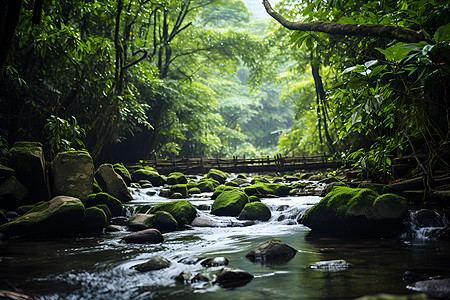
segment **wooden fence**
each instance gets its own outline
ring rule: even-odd
[[[182,172],[186,174],[200,174],[207,173],[209,169],[214,168],[227,172],[244,173],[273,172],[280,172],[302,170],[337,168],[341,166],[341,160],[332,160],[330,155],[324,155],[314,156],[298,156],[290,157],[279,155],[274,157],[252,158],[241,158],[235,157],[230,159],[220,158],[191,158],[155,159],[143,161],[138,164],[126,165],[130,171],[137,169],[141,165],[151,166],[157,169],[160,174],[168,174],[175,171]]]

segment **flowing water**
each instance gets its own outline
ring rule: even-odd
[[[410,233],[420,230],[411,226],[402,237],[397,239],[358,239],[332,238],[312,235],[308,227],[298,224],[297,220],[307,209],[321,199],[315,196],[261,199],[271,208],[272,218],[267,222],[258,222],[254,225],[243,227],[241,222],[231,217],[213,217],[215,227],[200,227],[164,234],[164,242],[156,245],[126,244],[120,240],[127,232],[117,232],[94,237],[48,240],[12,240],[0,242],[0,289],[18,289],[39,299],[242,299],[350,299],[376,293],[411,294],[402,276],[406,270],[419,279],[437,275],[450,276],[450,245],[424,236]],[[223,288],[211,282],[197,282],[190,284],[179,283],[174,278],[182,272],[196,273],[217,270],[222,267],[205,268],[198,262],[200,258],[223,256],[229,260],[229,265],[251,273],[256,277],[246,285],[232,289]],[[252,263],[244,257],[247,253],[261,243],[274,238],[278,238],[298,250],[297,255],[287,263],[279,265],[263,265]],[[169,200],[156,195],[149,196],[155,189],[132,189],[134,198],[128,209],[129,215],[143,205],[152,205]],[[167,269],[141,273],[131,267],[155,256],[164,257],[173,263]],[[338,259],[345,260],[349,266],[328,269],[310,268],[314,263]],[[189,199],[195,205],[212,204],[208,194]],[[212,217],[208,212],[199,210],[199,214]]]

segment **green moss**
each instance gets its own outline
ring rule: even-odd
[[[293,184],[292,184],[288,186],[290,190],[291,188],[291,190],[294,189],[302,189],[306,187],[308,185],[304,183],[295,183]]]
[[[289,188],[285,185],[272,183],[266,183],[258,182],[244,189],[244,190],[246,194],[250,196],[253,195],[268,195],[287,196],[289,193]]]
[[[260,202],[261,200],[260,201],[259,197],[252,195],[253,196],[249,196],[249,202]]]
[[[152,227],[155,219],[155,215],[151,214],[143,214],[139,213],[132,216],[128,219],[127,225],[131,231],[138,231],[147,229]]]
[[[197,187],[203,192],[214,192],[215,190],[220,184],[217,180],[210,178],[203,178],[197,183],[196,187]]]
[[[99,193],[103,192],[103,191],[99,185],[97,184],[99,183],[94,182],[93,185],[93,193],[96,194],[94,193]]]
[[[130,186],[132,179],[130,174],[128,170],[122,163],[117,163],[113,165],[113,167],[114,171],[122,177],[127,186]]]
[[[241,173],[237,175],[237,178],[246,179],[247,179],[247,176],[244,174]]]
[[[240,219],[247,220],[251,220],[268,221],[271,217],[271,212],[268,206],[261,202],[250,202],[252,203],[247,203],[242,210],[238,217]]]
[[[172,185],[170,188],[170,193],[172,194],[176,193],[180,193],[184,199],[188,197],[188,193],[187,184],[175,184],[177,185]]]
[[[238,188],[230,186],[220,185],[215,189],[213,194],[211,198],[212,199],[214,200],[215,199],[223,192],[226,191],[234,190],[238,189]]]
[[[96,194],[92,194],[88,195],[86,202],[86,207],[91,207],[96,206],[100,204],[106,204],[110,210],[113,216],[121,216],[123,207],[121,202],[117,199],[106,193],[98,193]]]
[[[188,189],[192,188],[197,187],[197,183],[195,181],[191,180],[188,182],[187,181],[187,185]]]
[[[102,210],[105,214],[107,218],[107,224],[109,224],[111,220],[112,216],[112,214],[109,208],[106,204],[101,204],[94,206]]]
[[[161,186],[165,184],[166,183],[166,179],[154,171],[144,169],[140,169],[135,171],[132,173],[132,178],[133,182],[138,182],[141,180],[147,180],[151,182],[153,186]]]
[[[225,191],[220,194],[215,200],[212,205],[211,212],[213,214],[221,216],[238,216],[243,208],[248,202],[248,197],[242,190],[234,189],[236,190]]]
[[[200,189],[196,187],[192,187],[191,189],[190,187],[188,191],[190,195],[199,194],[201,193],[201,190]]]
[[[224,172],[217,169],[210,169],[206,176],[207,178],[211,178],[217,181],[221,184],[224,184],[227,178],[228,174]]]
[[[171,185],[180,184],[186,184],[187,182],[187,180],[184,174],[179,172],[173,172],[169,174],[167,178],[167,184]]]
[[[149,212],[153,214],[159,211],[165,211],[169,213],[174,217],[177,222],[179,227],[189,224],[195,219],[197,213],[196,209],[189,201],[185,200],[176,200],[178,201],[173,201],[159,204],[152,208]]]
[[[102,232],[104,227],[106,227],[107,223],[107,217],[104,211],[101,209],[97,207],[90,207],[85,210],[82,226],[82,231],[86,233],[98,233]]]
[[[228,186],[239,187],[239,186],[236,182],[232,181],[229,181],[225,183],[225,186]]]
[[[251,180],[251,184],[260,183],[270,183],[270,182],[267,178],[263,177],[256,177]]]
[[[33,207],[41,205],[47,203],[47,201],[41,201],[39,202],[34,204],[21,206],[16,209],[17,214],[19,215],[23,215],[29,212]]]
[[[372,217],[375,219],[387,219],[404,218],[407,213],[407,202],[405,198],[394,194],[383,194],[376,198],[373,204],[373,213]]]

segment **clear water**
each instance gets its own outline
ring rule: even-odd
[[[245,227],[226,227],[232,224],[239,226],[236,218],[214,217],[215,223],[218,227],[200,228],[164,234],[165,242],[155,245],[126,244],[120,240],[127,232],[113,233],[95,237],[38,241],[13,240],[0,242],[0,289],[14,287],[39,299],[248,299],[350,299],[376,293],[411,294],[402,278],[405,271],[412,271],[421,278],[438,275],[450,275],[450,244],[428,239],[407,236],[397,239],[357,239],[331,238],[312,235],[307,227],[297,223],[297,218],[321,198],[313,196],[303,197],[291,197],[261,200],[272,209],[272,220]],[[198,273],[206,270],[199,264],[187,264],[179,261],[195,261],[202,257],[225,256],[230,262],[230,266],[250,272],[256,277],[246,285],[233,289],[226,289],[212,283],[199,282],[186,285],[175,281],[175,277],[182,272]],[[283,265],[267,266],[251,263],[244,256],[261,243],[277,237],[299,251],[293,259]],[[141,273],[130,267],[143,262],[154,256],[160,256],[172,261],[171,267],[163,270]],[[169,200],[155,196],[145,195],[149,190],[133,190],[134,199],[128,213],[145,204],[155,204]],[[315,262],[342,259],[349,263],[349,267],[334,272],[310,268]],[[212,203],[207,194],[189,200],[195,205]],[[198,211],[202,215],[211,216],[208,212]],[[221,267],[207,269],[213,272]]]

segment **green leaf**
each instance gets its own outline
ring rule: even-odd
[[[450,23],[447,24],[438,28],[434,34],[433,39],[436,43],[440,43],[448,41],[450,41]]]
[[[399,62],[401,61],[408,56],[408,54],[413,50],[406,47],[404,47],[404,43],[399,42],[385,49],[378,48],[374,48],[377,50],[383,54],[384,54],[386,59],[392,61]]]

